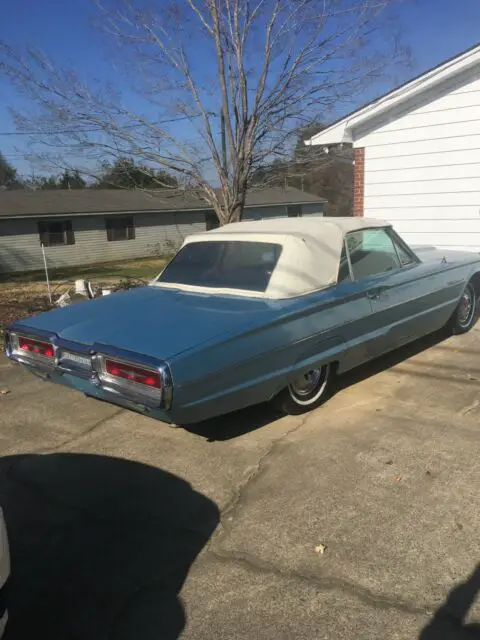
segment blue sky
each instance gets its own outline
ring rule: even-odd
[[[105,53],[100,36],[92,27],[92,6],[88,0],[78,0],[67,3],[63,0],[15,0],[3,14],[0,23],[0,39],[14,45],[35,44],[54,59],[59,60],[65,65],[74,67],[87,76],[106,77],[115,76],[116,72]],[[399,9],[405,40],[412,50],[415,66],[401,76],[392,77],[390,85],[377,88],[380,93],[460,52],[479,42],[480,0],[404,0]],[[16,148],[22,148],[23,137],[2,135],[15,130],[8,111],[8,106],[23,107],[22,99],[0,77],[0,149],[22,174],[31,174],[31,168]]]

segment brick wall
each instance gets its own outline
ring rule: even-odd
[[[354,216],[364,216],[364,181],[365,159],[365,148],[354,148],[354,174],[353,187],[354,191],[353,198],[353,212]]]

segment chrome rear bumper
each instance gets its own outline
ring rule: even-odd
[[[167,364],[145,355],[128,352],[106,345],[96,345],[88,346],[63,340],[50,333],[15,329],[15,333],[19,333],[23,336],[35,339],[48,341],[54,347],[54,357],[49,360],[19,353],[12,348],[10,337],[10,332],[6,332],[4,338],[6,355],[13,361],[23,365],[37,375],[45,379],[57,378],[64,375],[71,376],[86,381],[92,392],[82,389],[88,395],[96,395],[93,390],[100,389],[109,401],[124,400],[135,403],[149,409],[160,409],[168,411],[172,406],[173,384],[170,370]],[[103,376],[99,366],[100,359],[105,357],[128,362],[135,366],[143,366],[151,368],[160,374],[162,381],[162,393],[155,398],[141,392],[125,381],[107,379]]]

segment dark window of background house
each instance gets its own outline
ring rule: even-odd
[[[302,209],[301,205],[288,205],[287,208],[287,216],[290,217],[301,217],[302,215]]]
[[[106,223],[107,237],[107,241],[114,241],[131,240],[135,239],[135,230],[133,216],[122,217],[106,218],[105,223]]]
[[[205,215],[206,227],[206,231],[207,231],[218,228],[219,226],[219,221],[217,215],[214,213],[207,212]]]
[[[75,239],[71,221],[67,220],[68,221],[51,221],[39,222],[38,226],[40,241],[45,247],[67,245],[75,244]]]

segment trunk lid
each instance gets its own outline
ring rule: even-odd
[[[164,359],[170,358],[215,337],[235,334],[271,316],[273,303],[260,299],[205,295],[151,287],[144,287],[126,292],[118,293],[47,312],[20,322],[18,326],[52,332],[66,340],[87,345],[99,343]]]

